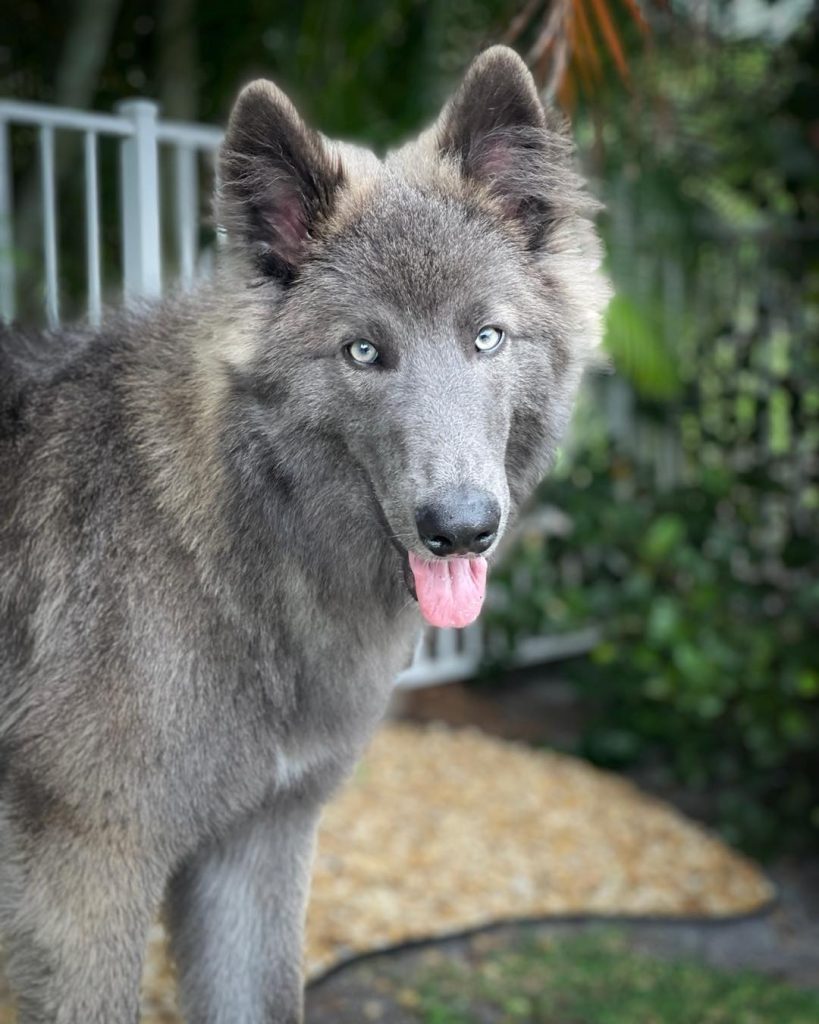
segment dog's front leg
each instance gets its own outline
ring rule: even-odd
[[[183,865],[171,881],[168,897],[168,921],[178,968],[181,1003],[187,1024],[299,1024],[302,1020],[303,985],[302,954],[304,919],[319,806],[311,802],[272,807],[243,820],[226,839],[205,845]]]
[[[138,1017],[139,987],[148,928],[159,907],[166,875],[161,865],[148,854],[140,837],[130,837],[113,822],[107,829],[89,829],[82,836],[59,826],[23,831],[7,819],[1,833],[0,898],[8,978],[18,1002],[18,1024],[135,1024]]]

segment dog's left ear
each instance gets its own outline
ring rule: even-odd
[[[217,198],[217,216],[220,224],[226,228],[229,241],[249,256],[262,273],[286,283],[294,278],[308,248],[309,241],[332,211],[343,176],[339,160],[330,150],[320,134],[306,125],[287,96],[271,82],[259,80],[245,87],[236,101],[219,155],[219,188]]]
[[[436,127],[438,148],[442,155],[456,162],[464,176],[485,188],[508,217],[519,224],[531,250],[543,247],[558,212],[553,203],[559,194],[557,178],[571,167],[571,146],[562,123],[552,113],[547,117],[530,71],[515,51],[505,46],[495,46],[486,50],[473,61],[457,91],[444,108]]]

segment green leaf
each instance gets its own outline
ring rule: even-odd
[[[685,524],[681,517],[673,514],[665,514],[657,518],[650,526],[641,546],[643,557],[654,563],[665,560],[684,540],[686,532]]]
[[[680,383],[675,361],[665,343],[659,317],[653,315],[646,305],[639,306],[625,294],[617,294],[610,303],[607,314],[604,347],[611,354],[618,369],[646,397],[666,399],[675,396],[679,392]]]

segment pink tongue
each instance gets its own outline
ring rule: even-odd
[[[485,594],[487,567],[486,559],[461,557],[447,560],[440,559],[430,560],[422,559],[410,551],[409,563],[413,573],[418,601],[422,613],[427,622],[436,627],[463,627],[473,622],[480,612]]]

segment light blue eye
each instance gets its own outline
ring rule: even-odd
[[[347,350],[352,359],[357,363],[364,365],[371,365],[377,362],[379,358],[379,353],[377,348],[371,343],[362,339],[353,342],[347,346]]]
[[[478,350],[482,352],[488,352],[498,348],[505,339],[505,334],[501,329],[493,326],[488,325],[481,328],[475,339],[475,345]]]

